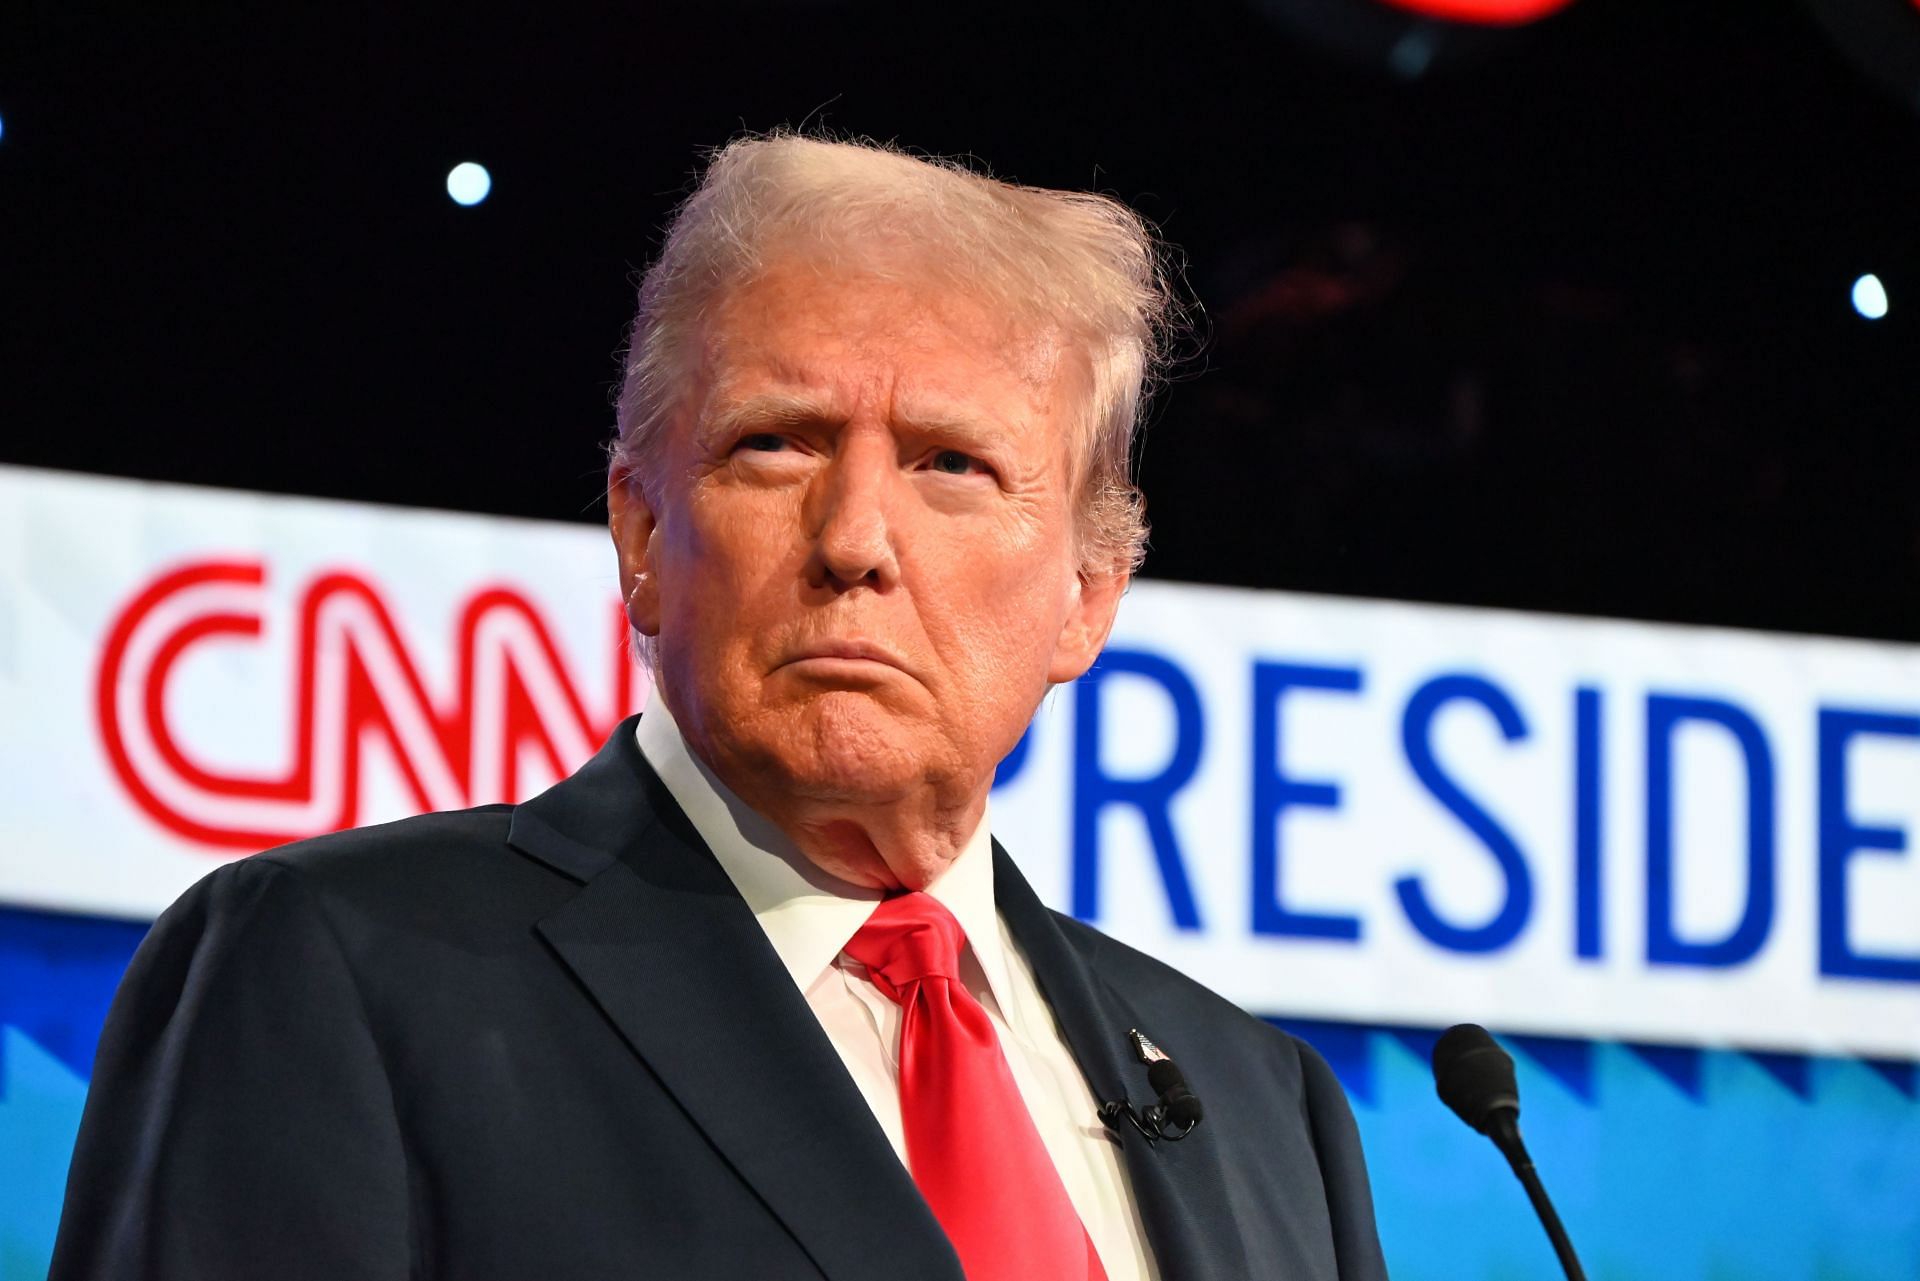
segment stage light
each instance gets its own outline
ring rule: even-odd
[[[4,139],[5,128],[4,123],[4,118],[0,116],[0,139]]]
[[[1534,22],[1567,7],[1573,0],[1386,0],[1392,6],[1417,14],[1456,22],[1497,26],[1514,26]]]
[[[465,206],[474,206],[486,200],[491,188],[491,176],[486,168],[474,162],[463,162],[452,169],[447,176],[446,185],[449,196],[458,204]]]
[[[1888,312],[1888,298],[1883,282],[1875,275],[1870,273],[1861,276],[1853,284],[1851,295],[1853,306],[1862,317],[1871,320],[1882,319]]]

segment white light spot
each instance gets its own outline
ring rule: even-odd
[[[1870,273],[1861,276],[1854,282],[1851,295],[1853,306],[1862,317],[1871,320],[1877,320],[1884,317],[1888,310],[1888,298],[1884,285],[1876,275]]]
[[[446,185],[449,196],[457,203],[463,206],[474,206],[485,200],[491,190],[491,177],[486,168],[474,162],[463,162],[452,169],[447,176]]]

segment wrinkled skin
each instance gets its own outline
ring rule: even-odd
[[[1085,573],[1078,563],[1072,422],[1087,376],[1053,339],[1020,333],[972,301],[911,283],[831,273],[790,257],[728,295],[707,322],[700,370],[643,478],[615,471],[608,492],[630,622],[659,645],[656,684],[693,750],[741,799],[781,827],[822,870],[861,887],[922,889],[947,866],[980,820],[996,763],[1013,747],[1048,687],[1081,675],[1103,646],[1127,579],[1123,571]]]

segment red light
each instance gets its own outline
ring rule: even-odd
[[[1391,6],[1425,16],[1465,23],[1501,26],[1516,26],[1536,21],[1569,6],[1574,0],[1384,0]],[[1920,0],[1911,0],[1919,8]]]

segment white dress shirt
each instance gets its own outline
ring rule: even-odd
[[[847,884],[818,868],[777,828],[738,799],[687,747],[662,698],[651,697],[637,731],[638,747],[729,876],[807,1001],[902,1162],[908,1161],[897,1085],[901,1009],[868,979],[866,969],[841,951],[883,898],[881,892]],[[1097,1102],[1069,1051],[1026,959],[999,917],[995,903],[989,827],[985,813],[959,856],[927,890],[955,916],[969,940],[961,955],[961,980],[988,1014],[1038,1132],[1111,1281],[1154,1281],[1157,1275],[1119,1148],[1097,1117]]]

